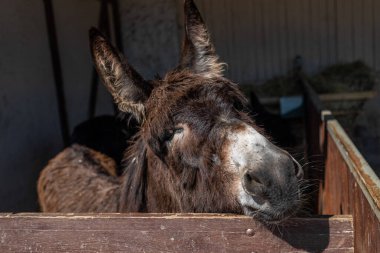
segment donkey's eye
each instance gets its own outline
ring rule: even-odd
[[[175,128],[174,130],[174,134],[179,134],[183,132],[185,130],[182,128]]]
[[[182,128],[173,128],[175,129],[171,129],[165,132],[164,141],[169,142],[171,141],[176,134],[179,134],[183,132],[185,130]]]

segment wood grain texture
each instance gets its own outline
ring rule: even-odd
[[[308,166],[305,167],[305,178],[311,179],[315,182],[309,187],[310,201],[310,208],[315,214],[320,213],[322,204],[320,203],[323,199],[323,189],[322,187],[324,178],[325,158],[325,135],[321,134],[325,132],[326,122],[322,119],[321,114],[323,112],[332,114],[328,111],[324,111],[324,107],[318,95],[304,79],[303,82],[305,107],[304,112],[305,121],[306,147],[305,145],[306,157]]]
[[[324,200],[323,213],[348,214],[352,214],[354,218],[355,238],[355,252],[379,252],[380,248],[380,222],[373,210],[367,199],[340,153],[334,141],[329,135],[328,146],[328,155],[326,165],[325,183],[324,192]]]
[[[329,137],[328,146],[328,153],[325,180],[325,196],[328,196],[324,210],[325,214],[333,212],[335,214],[352,214],[354,219],[355,237],[355,252],[379,252],[380,248],[380,214],[379,210],[380,200],[380,193],[379,180],[367,163],[352,143],[347,137],[337,121],[333,120],[328,123],[328,133]]]
[[[376,253],[380,251],[380,223],[378,219],[374,213],[373,213],[372,209],[363,193],[357,183],[354,183],[353,188],[355,204],[353,206],[353,211],[355,218],[354,224],[355,230],[355,252],[371,252]]]
[[[1,214],[0,219],[0,252],[144,252],[343,252],[353,252],[353,229],[351,216],[318,217],[305,219],[299,218],[290,219],[283,227],[273,228],[274,233],[268,228],[248,217],[244,216],[205,214],[112,214],[83,215],[65,214],[60,215],[48,214]],[[248,234],[247,229],[252,229]]]
[[[380,184],[378,178],[351,141],[347,136],[343,129],[337,121],[331,118],[326,123],[326,127],[321,129],[320,134],[316,133],[320,123],[327,120],[320,120],[323,113],[319,98],[310,90],[306,94],[307,108],[307,112],[310,113],[306,123],[306,127],[311,129],[307,133],[315,133],[313,137],[308,139],[308,156],[323,153],[325,160],[325,167],[320,185],[319,194],[319,207],[321,214],[349,214],[353,215],[354,227],[355,252],[379,252],[380,248]],[[318,142],[326,138],[325,144],[318,149]]]
[[[352,183],[348,180],[352,180],[350,176],[348,167],[346,163],[342,159],[338,149],[337,149],[336,145],[330,135],[328,135],[327,140],[326,168],[324,178],[323,203],[323,214],[332,214],[330,213],[339,214],[352,214],[352,207],[354,203],[352,203],[350,198],[353,194],[352,187]]]

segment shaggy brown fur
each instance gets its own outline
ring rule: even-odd
[[[41,209],[47,212],[117,212],[120,195],[120,183],[116,176],[116,164],[112,159],[86,147],[77,145],[73,145],[63,151],[53,159],[49,163],[41,173],[38,184],[38,191]]]
[[[115,167],[107,158],[84,147],[76,146],[67,149],[51,161],[41,174],[38,190],[42,211],[93,212],[230,212],[256,215],[251,209],[265,200],[270,209],[257,213],[267,220],[280,220],[288,216],[297,209],[300,195],[298,181],[303,171],[294,165],[294,160],[290,155],[271,144],[260,132],[246,111],[247,101],[234,83],[222,77],[222,63],[219,62],[205,26],[192,0],[185,0],[185,20],[186,34],[182,58],[179,67],[160,80],[146,81],[135,71],[95,28],[90,31],[91,48],[95,65],[107,88],[122,111],[132,113],[140,123],[140,130],[134,137],[125,155],[125,167],[123,175],[119,178],[112,176],[113,172],[105,173],[105,168]],[[232,159],[231,150],[233,140],[242,132],[251,134],[249,138],[257,141],[251,143],[257,148],[247,154],[247,166],[242,169],[239,163]]]

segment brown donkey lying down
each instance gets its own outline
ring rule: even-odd
[[[279,222],[289,217],[298,210],[301,200],[300,182],[303,172],[299,164],[285,151],[272,144],[247,113],[246,100],[235,84],[223,77],[223,64],[219,60],[200,14],[192,0],[185,0],[185,26],[186,30],[181,59],[178,67],[161,79],[150,81],[145,80],[133,69],[119,52],[95,29],[90,30],[91,51],[98,73],[121,111],[131,113],[139,121],[140,127],[124,156],[124,173],[119,177],[114,176],[115,164],[105,156],[82,146],[75,145],[66,149],[50,162],[41,174],[38,184],[39,199],[43,211],[50,212],[221,212],[244,213],[266,222]]]

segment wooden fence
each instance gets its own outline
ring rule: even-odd
[[[306,114],[307,154],[310,161],[317,159],[322,161],[324,170],[314,172],[310,169],[310,174],[315,175],[320,180],[314,196],[314,203],[318,203],[318,213],[323,214],[349,214],[353,215],[355,248],[355,252],[380,252],[380,180],[357,149],[345,132],[338,121],[332,117],[331,112],[323,109],[323,106],[313,90],[307,83],[304,82],[306,103]]]
[[[353,229],[351,216],[341,216],[306,218],[294,218],[281,227],[268,228],[251,218],[244,216],[205,214],[98,214],[94,215],[54,214],[1,214],[0,219],[0,252],[218,252],[339,252],[344,253],[353,251]]]

